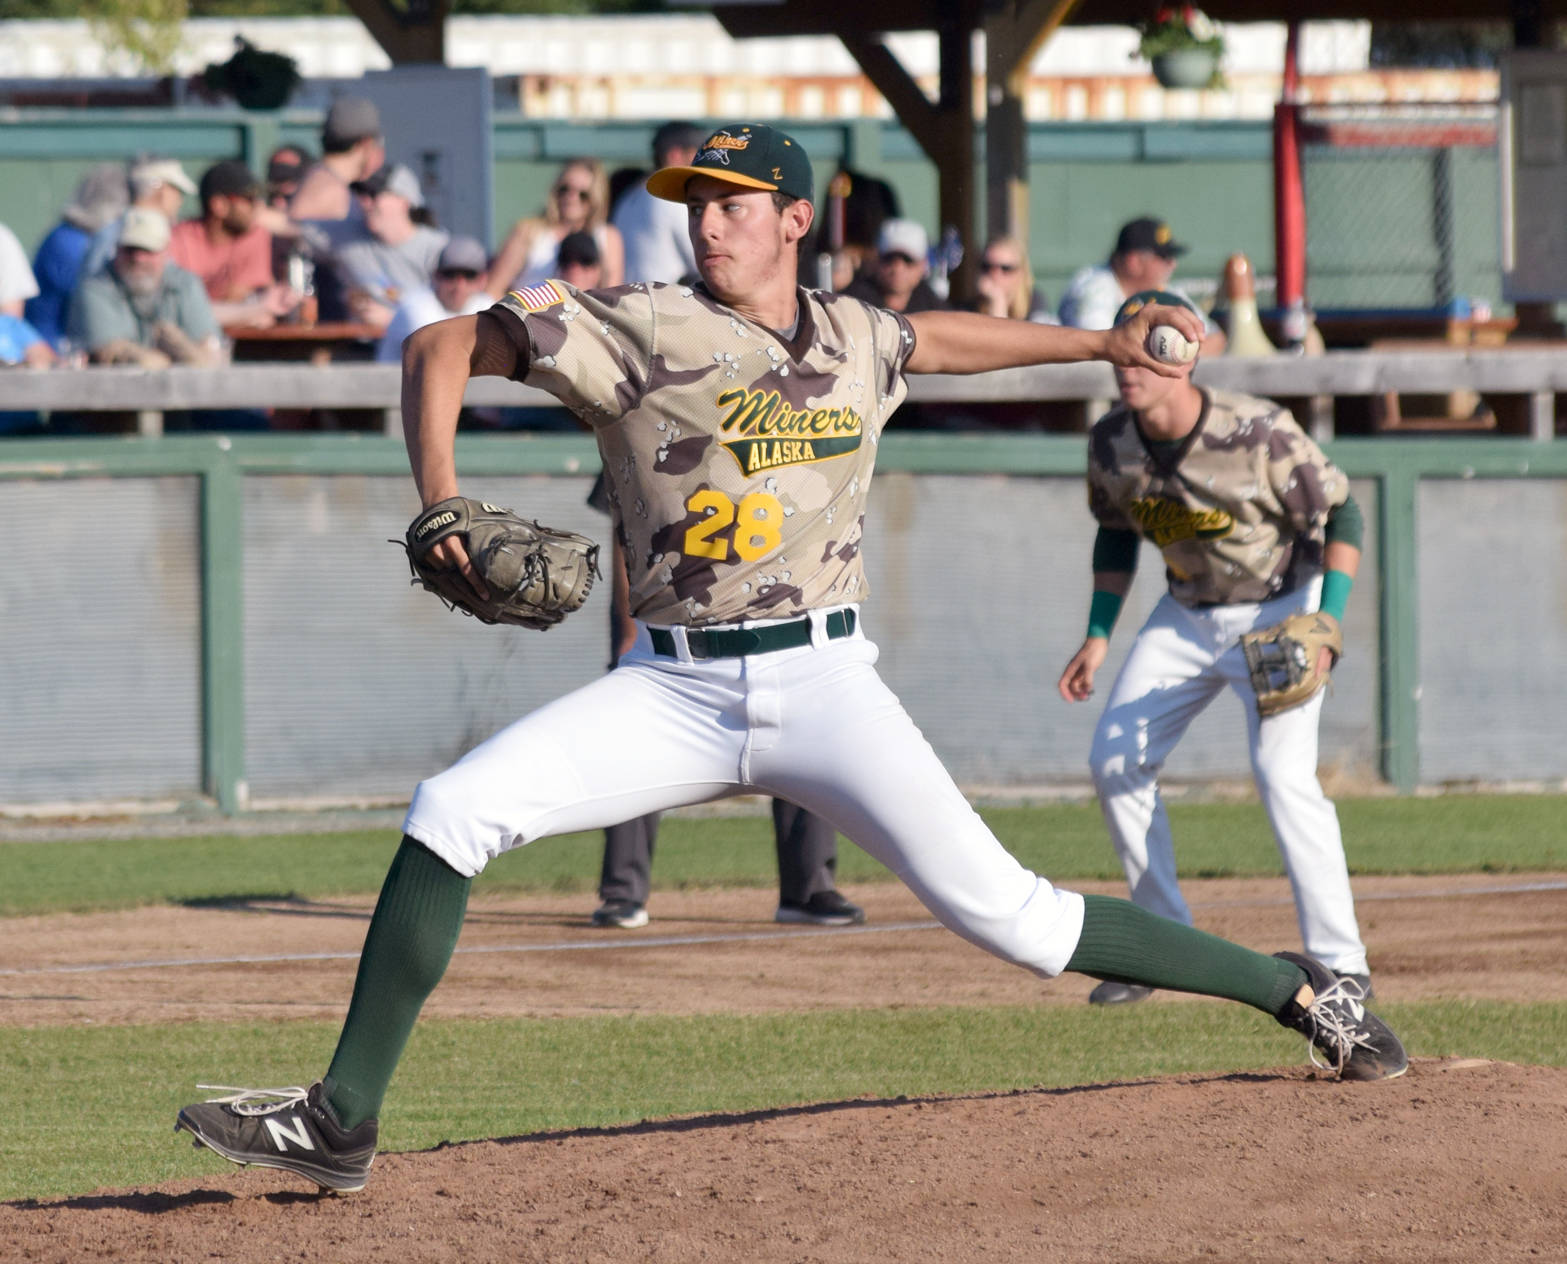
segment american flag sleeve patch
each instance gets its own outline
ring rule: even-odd
[[[510,298],[526,311],[533,312],[540,311],[564,302],[568,295],[552,280],[547,280],[539,284],[510,291]]]

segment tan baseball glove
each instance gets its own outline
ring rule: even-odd
[[[581,534],[549,528],[521,518],[507,509],[459,496],[440,501],[419,515],[408,528],[404,545],[413,574],[412,582],[434,592],[451,608],[492,624],[511,624],[546,630],[583,605],[598,574],[598,545]],[[458,570],[431,565],[430,552],[439,541],[460,533],[468,553],[490,596],[481,601]]]
[[[1332,666],[1342,655],[1343,644],[1340,624],[1333,615],[1319,612],[1293,614],[1275,626],[1245,634],[1241,640],[1260,716],[1267,717],[1305,703],[1327,683]],[[1320,652],[1324,647],[1331,651],[1331,661],[1326,668],[1319,670]]]

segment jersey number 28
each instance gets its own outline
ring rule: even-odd
[[[722,492],[709,488],[695,493],[686,501],[687,512],[704,514],[703,519],[687,529],[684,540],[684,553],[688,556],[730,561],[730,548],[742,561],[759,561],[782,543],[783,508],[778,499],[769,493],[755,492],[746,495],[737,503]],[[735,524],[732,545],[728,538],[715,538]]]

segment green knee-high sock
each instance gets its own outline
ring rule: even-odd
[[[366,936],[349,1010],[324,1086],[328,1098],[346,1129],[379,1115],[382,1100],[423,1003],[445,972],[462,927],[471,883],[412,838],[405,836],[388,872]]]
[[[1125,900],[1086,894],[1083,932],[1066,969],[1104,979],[1165,989],[1211,995],[1241,1002],[1276,1016],[1308,979],[1304,971],[1291,963],[1241,947],[1229,941],[1148,912]]]

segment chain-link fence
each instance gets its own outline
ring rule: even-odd
[[[1462,315],[1475,298],[1493,303],[1498,252],[1499,189],[1496,162],[1497,110],[1495,104],[1389,103],[1378,105],[1311,105],[1301,111],[1301,161],[1306,215],[1307,299],[1315,310],[1445,309]]]

